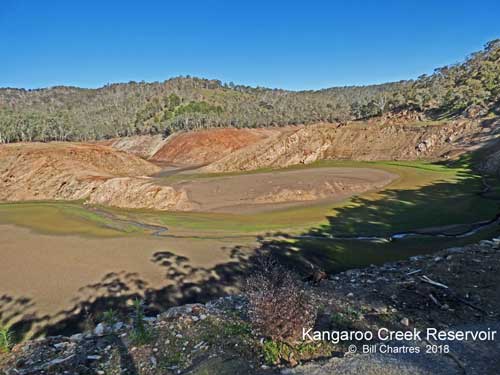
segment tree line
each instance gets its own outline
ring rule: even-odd
[[[408,109],[420,112],[427,116],[444,118],[459,116],[473,108],[478,113],[484,115],[498,111],[500,106],[500,39],[488,43],[483,50],[472,54],[462,63],[436,69],[432,75],[424,75],[415,80],[402,81],[377,85],[341,87],[312,91],[291,91],[247,86],[187,76],[174,78],[163,82],[132,82],[121,84],[112,84],[96,89],[87,89],[63,86],[32,90],[9,88],[0,89],[0,143],[27,141],[45,141],[96,140],[140,134],[169,134],[176,131],[215,127],[266,127],[323,122],[336,123],[382,115],[387,112]]]

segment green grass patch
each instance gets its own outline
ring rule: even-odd
[[[10,329],[9,327],[4,326],[0,326],[0,353],[5,353],[9,352],[14,344],[13,333]]]

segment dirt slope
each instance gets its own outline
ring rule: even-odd
[[[324,199],[339,199],[387,184],[392,177],[381,171],[338,169],[309,170],[204,179],[198,179],[170,184],[159,179],[147,176],[159,172],[159,167],[134,155],[105,146],[68,143],[31,143],[0,146],[0,201],[45,200],[84,200],[90,203],[126,208],[148,208],[160,210],[238,212],[242,210],[259,210],[263,207],[272,208],[279,204],[303,202]]]
[[[103,190],[108,191],[110,183],[114,178],[128,176],[129,185],[141,185],[144,190],[144,175],[155,173],[159,170],[157,166],[133,155],[118,151],[102,145],[92,145],[73,143],[33,143],[29,144],[0,145],[0,200],[9,201],[62,199],[69,200],[84,199],[101,195]],[[135,184],[129,181],[136,180]]]
[[[193,205],[189,201],[186,191],[181,189],[177,190],[169,186],[162,186],[156,185],[150,178],[138,178],[122,177],[110,179],[101,184],[92,192],[88,198],[89,203],[99,204],[125,208],[147,208],[161,210],[175,210],[190,211]]]
[[[141,157],[141,158],[148,159],[150,158],[163,146],[166,141],[162,135],[148,136],[150,135],[145,135],[141,136],[134,136],[115,139],[107,142],[105,144],[122,151],[125,151]]]
[[[487,143],[487,146],[480,150],[479,154],[480,158],[480,169],[484,172],[492,174],[500,175],[500,119],[493,125],[496,125],[498,129],[496,137]]]
[[[259,142],[275,134],[279,134],[281,130],[267,129],[239,129],[227,128],[225,129],[216,129],[177,133],[168,138],[149,160],[158,162],[162,162],[179,165],[204,165],[215,161],[237,150]]]
[[[260,142],[232,153],[225,157],[203,168],[204,172],[217,172],[251,170],[266,167],[274,167],[279,168],[297,164],[306,164],[323,159],[380,160],[403,160],[443,158],[451,154],[465,150],[471,137],[482,130],[474,122],[456,122],[447,124],[431,125],[399,125],[354,123],[344,126],[325,124],[319,124],[285,130]]]
[[[159,178],[147,177],[160,174],[161,168],[143,158],[162,163],[193,166],[208,164],[200,171],[211,172],[244,171],[267,167],[280,168],[301,163],[306,164],[323,159],[383,160],[444,159],[477,148],[496,137],[494,124],[490,126],[469,121],[433,125],[419,123],[412,125],[369,123],[354,123],[342,126],[327,124],[266,129],[218,129],[176,134],[164,140],[159,136],[137,136],[107,142],[111,147],[104,144],[60,143],[24,143],[0,146],[0,201],[65,199],[70,200],[85,199],[89,202],[129,208],[151,208],[163,210],[201,210],[205,193],[200,184],[189,186],[179,185],[164,186]],[[329,181],[322,181],[317,187],[304,189],[289,182],[275,186],[265,181],[266,191],[249,195],[251,204],[261,204],[322,199],[349,189]],[[245,204],[243,196],[251,181],[244,182],[233,176],[227,186],[235,182],[234,199],[229,199],[229,193],[211,192],[221,199]],[[498,148],[493,148],[484,164],[485,170],[500,171]]]

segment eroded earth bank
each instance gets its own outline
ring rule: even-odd
[[[92,204],[100,204],[126,208],[150,208],[158,210],[179,210],[183,211],[219,209],[222,203],[204,201],[224,197],[230,206],[303,201],[347,196],[381,186],[383,177],[373,180],[374,171],[364,180],[365,172],[357,171],[355,179],[346,172],[341,176],[314,176],[308,184],[309,176],[300,177],[303,172],[290,172],[289,177],[277,182],[261,174],[262,181],[252,183],[252,178],[234,176],[223,183],[192,180],[188,183],[167,183],[162,177],[178,173],[186,173],[195,168],[204,173],[246,171],[268,168],[282,168],[302,164],[306,165],[321,160],[446,160],[495,140],[494,124],[463,120],[449,123],[431,124],[421,123],[411,124],[353,123],[346,125],[321,124],[304,127],[287,127],[274,130],[264,129],[221,129],[175,134],[166,139],[156,136],[142,136],[103,142],[99,144],[41,143],[5,145],[0,146],[0,200],[7,201],[42,200],[84,200]],[[497,154],[493,153],[485,165],[490,169],[496,169]],[[230,185],[226,191],[219,191],[227,181]]]

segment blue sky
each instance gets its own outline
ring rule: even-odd
[[[94,88],[112,82],[142,81],[160,81],[178,75],[188,75],[220,79],[227,82],[300,90],[335,86],[367,84],[415,78],[424,73],[430,73],[437,67],[461,61],[467,54],[480,49],[489,40],[500,37],[500,0],[452,1],[441,0],[359,1],[259,1],[181,1],[104,1],[85,0],[45,1],[0,0],[0,86],[36,88],[63,84]]]

